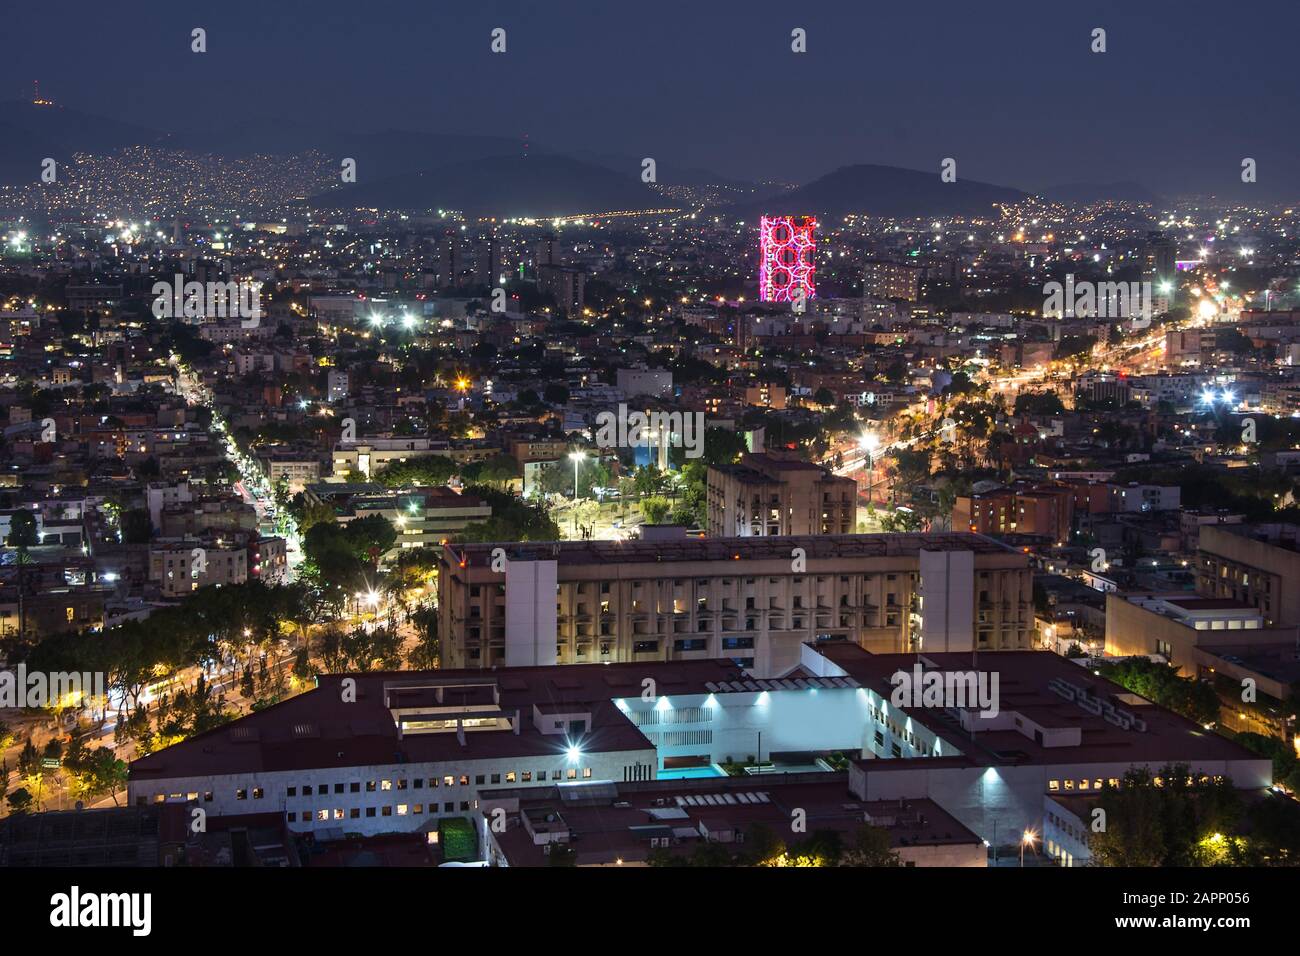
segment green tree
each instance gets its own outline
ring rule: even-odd
[[[91,801],[106,795],[112,798],[114,805],[118,805],[117,792],[125,789],[127,781],[127,767],[124,761],[117,758],[112,750],[107,748],[98,748],[78,757],[71,767],[65,761],[65,768],[69,769],[72,780],[72,790],[79,798]]]
[[[417,640],[407,657],[408,664],[414,669],[421,670],[434,669],[440,665],[439,614],[437,608],[424,604],[412,613],[410,620],[417,632]]]
[[[645,524],[659,524],[663,522],[671,507],[670,502],[665,498],[656,496],[644,499],[639,505]]]

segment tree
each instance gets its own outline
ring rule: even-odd
[[[884,514],[880,520],[881,529],[887,532],[913,532],[921,530],[924,520],[920,514],[915,511],[904,508],[896,508]]]
[[[466,484],[482,484],[503,488],[522,475],[517,461],[509,455],[498,455],[483,461],[469,464],[462,468],[461,475]]]
[[[1017,414],[1045,415],[1060,414],[1065,411],[1062,401],[1055,393],[1031,393],[1025,392],[1017,395],[1015,402],[1014,409]]]
[[[37,546],[40,542],[40,536],[37,522],[32,512],[26,509],[18,509],[10,518],[10,532],[6,540],[8,546],[19,550],[20,554],[24,553],[25,549]]]
[[[440,662],[439,616],[438,609],[428,605],[422,605],[413,612],[410,619],[417,632],[417,641],[407,657],[407,662],[413,669],[424,670],[437,668]]]
[[[512,494],[486,486],[470,486],[465,489],[465,494],[482,500],[492,508],[492,517],[484,521],[470,524],[455,536],[456,540],[465,542],[484,541],[530,541],[559,540],[560,530],[545,508],[534,502],[524,501]]]
[[[635,477],[635,487],[638,495],[643,497],[663,493],[670,478],[654,464],[648,464],[637,470]]]
[[[362,673],[377,670],[394,670],[399,668],[401,663],[400,651],[401,637],[395,629],[386,627],[378,627],[370,630],[363,628],[354,629],[345,637],[344,644],[352,669]]]
[[[309,650],[305,647],[301,647],[296,650],[292,674],[300,682],[307,683],[315,676],[315,672],[310,663]]]
[[[1230,781],[1203,777],[1193,778],[1187,765],[1168,765],[1159,772],[1159,783],[1147,768],[1135,767],[1126,772],[1118,788],[1107,782],[1098,799],[1100,827],[1094,826],[1088,841],[1095,866],[1189,867],[1229,862],[1242,845],[1232,836],[1241,812],[1240,800]]]
[[[892,847],[892,841],[888,829],[867,825],[858,828],[853,844],[840,855],[837,865],[859,867],[895,867],[901,865],[899,855]]]
[[[317,636],[316,652],[325,668],[325,673],[341,673],[347,670],[350,657],[349,649],[346,645],[346,636],[341,628],[334,626],[326,626]]]
[[[443,486],[456,474],[456,465],[449,457],[438,455],[430,455],[391,463],[375,474],[375,480],[389,488],[409,487],[418,485]]]
[[[646,524],[661,524],[671,508],[670,503],[666,498],[656,496],[644,499],[640,504],[641,513]]]
[[[1138,658],[1114,662],[1102,662],[1099,667],[1101,676],[1203,725],[1213,724],[1219,719],[1220,699],[1211,684],[1188,677],[1180,677],[1173,666]]]
[[[321,523],[334,523],[336,519],[336,512],[332,506],[324,502],[308,502],[303,494],[299,493],[291,501],[288,509],[293,516],[297,523],[299,534],[304,535],[314,526]]]
[[[118,805],[117,792],[125,788],[128,774],[125,762],[117,758],[111,749],[101,748],[90,751],[74,761],[65,761],[64,765],[72,778],[72,790],[81,798],[92,800],[108,794],[113,799],[114,805]]]

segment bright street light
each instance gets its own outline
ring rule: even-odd
[[[1024,857],[1024,851],[1026,846],[1033,847],[1037,836],[1035,832],[1030,829],[1026,829],[1023,833],[1021,842],[1020,853],[1020,866],[1023,867]]]
[[[570,453],[569,458],[574,462],[574,492],[573,497],[574,506],[573,508],[574,536],[576,539],[577,531],[577,511],[579,467],[581,463],[587,456],[585,452],[581,451],[575,451]]]

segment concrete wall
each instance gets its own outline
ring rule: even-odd
[[[505,640],[506,666],[547,666],[556,664],[557,607],[556,602],[557,562],[551,561],[510,561],[506,567]]]

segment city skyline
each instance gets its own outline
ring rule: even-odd
[[[652,902],[661,936],[679,911],[764,931],[743,880],[764,877],[766,898],[803,902],[808,884],[765,871],[824,868],[823,886],[862,880],[910,904],[865,923],[919,939],[914,912],[939,907],[952,931],[1003,944],[1018,933],[1260,928],[1284,919],[1287,884],[1269,873],[1300,865],[1300,169],[1288,41],[1300,13],[1186,3],[997,6],[723,2],[715,4],[233,2],[204,10],[73,2],[0,14],[10,43],[0,64],[0,866],[19,870],[9,924],[185,939],[216,901],[274,912],[269,935],[303,939],[400,913],[433,891],[444,905],[415,912],[488,928],[564,926],[584,939]],[[656,896],[560,905],[555,889],[602,868],[612,880],[634,868]],[[486,868],[511,898],[433,869]],[[987,869],[1003,894],[970,891]]]

